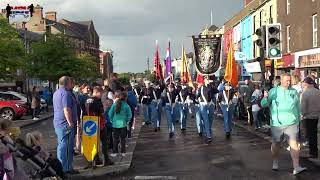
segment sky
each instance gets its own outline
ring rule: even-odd
[[[197,34],[208,25],[210,27],[210,12],[213,11],[213,23],[219,27],[223,25],[230,18],[240,11],[243,6],[243,0],[0,0],[0,6],[3,10],[8,2],[11,6],[20,5],[38,4],[44,7],[44,11],[56,11],[58,20],[63,18],[72,21],[78,21],[93,20],[96,30],[100,37],[100,49],[112,49],[114,52],[114,67],[116,72],[144,72],[147,68],[147,59],[150,58],[150,68],[153,68],[153,62],[156,46],[156,40],[158,40],[160,58],[164,60],[169,39],[171,42],[172,57],[180,57],[183,45],[187,52],[193,52],[192,41],[191,36]]]

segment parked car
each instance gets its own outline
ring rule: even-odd
[[[29,104],[27,97],[27,95],[17,92],[11,91],[7,91],[2,93],[8,93],[13,95],[17,97],[21,100]],[[48,105],[46,101],[44,100],[46,99],[41,98],[40,104],[40,108],[41,110],[46,109]]]
[[[27,113],[28,109],[27,103],[19,98],[13,95],[8,93],[0,92],[0,114],[1,118],[11,120],[18,119],[20,118]]]

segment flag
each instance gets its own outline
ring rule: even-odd
[[[233,52],[233,48],[232,44],[230,44],[228,52],[227,61],[226,69],[225,71],[225,75],[224,77],[226,81],[230,83],[233,87],[236,87],[238,83],[238,78],[237,65],[235,61]]]
[[[165,64],[166,68],[164,69],[166,69],[165,76],[166,78],[170,76],[172,72],[172,68],[171,53],[170,46],[170,42],[169,40],[168,47],[166,53]]]
[[[157,43],[156,51],[154,59],[154,72],[156,76],[157,81],[158,80],[162,80],[163,79],[162,72],[162,67],[161,67],[159,55],[158,45]]]
[[[202,74],[197,74],[196,83],[197,88],[198,88],[198,84],[204,84],[204,76],[200,75]]]
[[[188,85],[191,87],[193,87],[193,85],[191,77],[189,70],[187,59],[186,53],[184,47],[182,47],[181,65],[181,73],[180,78],[181,76],[181,82],[184,83],[190,84]]]

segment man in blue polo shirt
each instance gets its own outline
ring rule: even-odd
[[[73,159],[73,149],[75,137],[75,125],[77,121],[77,116],[75,112],[77,107],[76,103],[74,103],[73,97],[70,91],[69,91],[72,87],[72,82],[70,77],[64,76],[59,79],[59,89],[54,93],[53,97],[54,117],[53,121],[58,143],[57,150],[57,157],[63,166],[63,170],[65,173],[74,174],[79,173],[74,170],[72,165]]]

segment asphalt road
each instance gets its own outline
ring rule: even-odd
[[[226,140],[223,130],[223,125],[220,119],[214,120],[214,139],[211,145],[204,144],[204,140],[198,136],[193,118],[188,123],[187,134],[180,134],[179,127],[174,138],[169,140],[168,132],[164,121],[160,132],[153,132],[152,127],[142,127],[133,157],[132,165],[129,171],[125,173],[112,176],[108,176],[100,179],[125,179],[155,179],[208,180],[214,179],[217,180],[312,180],[320,180],[320,168],[314,166],[310,163],[306,161],[302,161],[303,166],[308,167],[308,171],[300,175],[296,176],[292,176],[292,167],[289,152],[282,150],[280,160],[280,170],[275,172],[270,169],[272,164],[270,150],[270,143],[250,133],[243,129],[234,127],[231,140]],[[45,147],[51,151],[55,151],[56,140],[52,124],[52,119],[47,120],[22,129],[22,134],[35,130],[42,132],[44,136]]]
[[[285,150],[281,150],[280,165],[280,170],[276,172],[271,170],[272,164],[270,149],[270,143],[242,129],[234,127],[231,140],[226,140],[223,130],[222,120],[218,119],[214,120],[214,139],[212,144],[206,146],[203,142],[203,139],[198,136],[195,126],[194,119],[190,119],[188,125],[188,130],[186,134],[181,134],[180,130],[176,131],[176,136],[172,139],[168,139],[168,133],[165,122],[162,126],[161,132],[153,132],[151,127],[143,127],[135,150],[131,169],[126,174],[103,178],[106,179],[155,179],[208,180],[214,179],[217,180],[273,180],[320,180],[320,169],[308,162],[302,161],[302,165],[307,167],[309,171],[297,176],[292,176],[293,171],[289,152]]]

